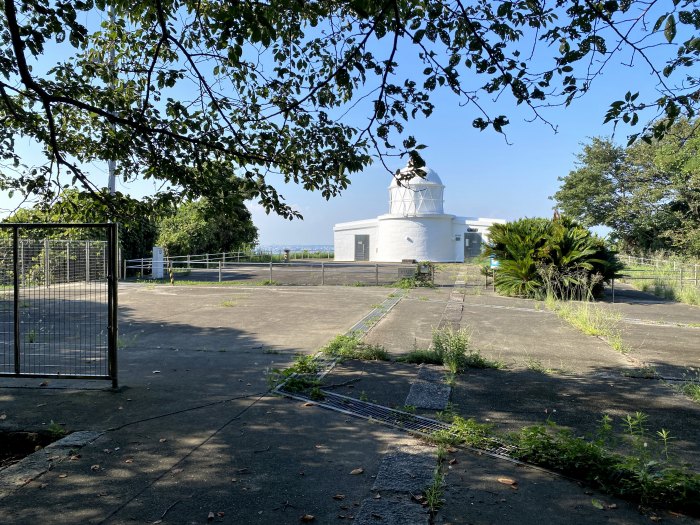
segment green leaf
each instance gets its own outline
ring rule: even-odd
[[[675,39],[676,33],[676,25],[675,18],[673,14],[669,14],[666,20],[666,23],[664,29],[664,33],[666,40],[670,43]]]

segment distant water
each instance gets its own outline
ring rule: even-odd
[[[275,245],[262,245],[256,246],[256,250],[275,253],[288,249],[294,252],[306,251],[313,252],[318,252],[333,251],[334,247],[333,245],[314,245],[310,244],[296,245],[295,244],[287,245],[273,244]]]

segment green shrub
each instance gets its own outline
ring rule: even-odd
[[[565,217],[552,219],[528,218],[504,224],[495,224],[490,229],[490,242],[485,253],[496,258],[500,264],[494,276],[496,290],[505,295],[541,298],[548,294],[567,299],[585,299],[602,293],[603,285],[616,276],[621,267],[613,251],[607,248],[604,241],[573,221]]]

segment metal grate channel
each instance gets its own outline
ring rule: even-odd
[[[394,296],[383,301],[381,305],[373,310],[359,321],[349,330],[348,334],[352,335],[353,334],[363,336],[402,299],[406,292],[403,290],[397,289],[392,292]]]
[[[300,392],[290,392],[281,388],[276,391],[287,397],[301,401],[313,403],[323,408],[370,421],[411,433],[427,437],[431,437],[434,432],[441,431],[449,432],[453,430],[451,425],[444,422],[360,400],[324,390],[321,390],[324,396],[322,400],[314,399]],[[515,447],[494,438],[489,438],[488,444],[477,447],[473,446],[465,447],[497,457],[512,460]]]
[[[450,425],[445,423],[406,412],[359,400],[323,390],[324,400],[315,400],[298,392],[289,392],[281,388],[279,392],[288,397],[303,401],[310,401],[324,408],[356,417],[379,423],[413,433],[429,436],[436,431],[445,430],[450,430]]]

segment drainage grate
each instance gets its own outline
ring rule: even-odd
[[[446,423],[406,412],[359,400],[339,394],[322,390],[324,396],[324,400],[314,400],[298,392],[288,392],[281,388],[280,393],[286,396],[303,401],[311,401],[322,407],[356,417],[376,422],[409,432],[428,436],[437,431],[450,429],[450,425]]]
[[[437,431],[451,431],[453,426],[444,422],[360,400],[339,394],[322,390],[324,396],[322,400],[314,399],[300,392],[288,392],[282,387],[276,391],[284,396],[306,402],[312,402],[320,407],[355,417],[371,421],[414,434],[430,437]],[[488,442],[478,447],[465,447],[493,456],[505,459],[512,460],[516,448],[495,438],[489,438]]]
[[[390,297],[383,301],[379,307],[375,308],[352,327],[348,332],[348,334],[354,334],[359,336],[363,336],[383,317],[402,299],[406,292],[400,289],[397,289],[392,292],[393,297]]]

